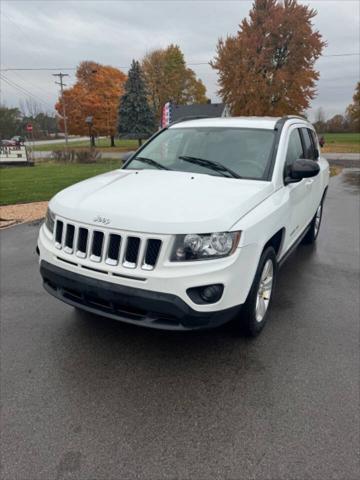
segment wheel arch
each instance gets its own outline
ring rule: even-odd
[[[277,258],[279,258],[279,255],[282,249],[283,244],[285,236],[285,227],[283,227],[277,231],[265,244],[263,248],[262,252],[267,248],[270,246],[274,248],[276,255]]]

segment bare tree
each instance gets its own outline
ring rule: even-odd
[[[23,116],[28,117],[34,118],[41,113],[46,113],[44,109],[40,103],[30,97],[28,97],[28,98],[24,100],[20,100],[20,109],[23,115]]]
[[[324,111],[322,107],[320,107],[316,110],[315,115],[315,120],[314,118],[315,123],[319,122],[324,123],[325,121],[325,116]]]
[[[322,107],[320,107],[316,110],[315,115],[314,121],[313,123],[315,128],[318,133],[324,133],[326,130],[326,121],[324,111]]]

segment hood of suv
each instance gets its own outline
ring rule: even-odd
[[[56,214],[72,220],[94,225],[102,225],[94,220],[98,217],[104,219],[108,228],[163,234],[190,233],[205,233],[229,230],[233,224],[260,203],[272,193],[274,188],[270,182],[237,179],[201,174],[152,170],[117,170],[78,183],[60,192],[52,199],[50,206]]]

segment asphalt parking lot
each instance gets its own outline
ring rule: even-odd
[[[280,271],[275,301],[267,327],[256,341],[237,338],[227,329],[201,333],[179,334],[151,331],[80,313],[48,296],[42,288],[34,249],[39,226],[23,225],[0,232],[1,248],[1,381],[2,480],[21,480],[234,479],[298,479],[358,479],[360,475],[358,459],[359,431],[359,170],[344,170],[342,174],[332,178],[326,203],[322,227],[316,248],[301,246]]]

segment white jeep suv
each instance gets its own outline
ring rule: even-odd
[[[270,118],[256,117],[194,119],[173,124],[157,133],[126,161],[122,168],[81,182],[58,193],[50,202],[45,222],[41,228],[38,241],[41,273],[45,289],[55,297],[78,308],[137,325],[173,330],[184,330],[214,327],[233,319],[247,334],[256,335],[264,326],[273,294],[278,267],[301,241],[314,242],[319,232],[323,204],[329,180],[329,164],[321,157],[317,136],[311,124],[299,117]]]

